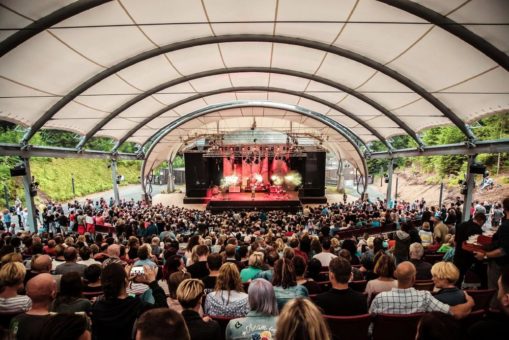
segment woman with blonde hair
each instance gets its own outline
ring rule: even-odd
[[[233,263],[226,262],[221,266],[214,291],[208,294],[205,301],[204,310],[207,315],[214,315],[230,317],[239,317],[244,316],[249,312],[248,295],[244,293],[240,276],[237,266]]]
[[[275,242],[275,247],[280,257],[282,257],[283,252],[286,246],[284,242],[281,238],[277,238]]]
[[[24,277],[25,279],[26,270],[23,264],[19,262],[9,262],[4,264],[0,270],[0,314],[7,314],[22,313],[28,311],[32,305],[31,299],[25,295],[18,295],[18,290],[23,287]]]
[[[451,262],[445,262],[441,261],[434,264],[431,269],[432,278],[436,289],[439,289],[434,297],[438,300],[448,305],[453,306],[467,302],[466,301],[464,292],[455,286],[455,284],[459,278],[460,274],[459,269]]]
[[[253,279],[257,274],[261,272],[264,265],[264,254],[261,252],[253,252],[250,256],[248,262],[248,267],[241,270],[240,275],[242,282],[247,282]]]
[[[324,318],[317,307],[312,302],[307,299],[298,298],[288,302],[280,313],[277,323],[277,340],[327,340],[331,339],[330,332]]]

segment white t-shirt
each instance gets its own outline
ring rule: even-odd
[[[323,267],[328,267],[331,260],[337,256],[331,253],[327,252],[322,252],[317,254],[312,258],[318,259]]]

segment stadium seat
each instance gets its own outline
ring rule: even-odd
[[[364,315],[352,316],[339,316],[323,315],[329,326],[333,339],[350,340],[369,340],[369,327],[373,317],[369,314],[362,314]]]
[[[487,289],[483,290],[464,290],[474,299],[475,305],[472,311],[482,310],[486,311],[489,309],[490,303],[491,300],[496,293],[496,289]]]
[[[360,292],[364,292],[367,285],[367,280],[359,280],[357,281],[353,281],[349,282],[349,287],[356,291]]]
[[[373,330],[373,340],[406,340],[415,339],[418,322],[424,313],[417,313],[413,314],[404,315],[398,314],[379,314],[374,317]]]
[[[414,284],[414,288],[417,290],[422,290],[433,291],[434,287],[434,282],[431,280],[416,280]]]

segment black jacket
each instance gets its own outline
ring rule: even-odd
[[[224,334],[221,334],[221,330],[219,324],[214,320],[210,320],[207,322],[203,321],[199,314],[193,310],[186,309],[182,311],[182,315],[185,321],[189,331],[192,340],[205,340],[220,339],[224,338]]]

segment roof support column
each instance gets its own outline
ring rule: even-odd
[[[22,158],[24,165],[26,173],[23,177],[23,183],[26,205],[28,212],[26,223],[24,227],[25,229],[28,228],[32,232],[37,233],[38,229],[36,211],[34,201],[32,194],[36,189],[33,186],[33,180],[31,174],[30,167],[29,158]]]
[[[111,163],[112,179],[114,196],[115,202],[117,205],[120,204],[120,199],[118,186],[119,182],[117,172],[117,162],[114,158],[113,160],[112,158]]]
[[[343,161],[341,158],[338,163],[337,176],[338,176],[337,183],[337,191],[341,193],[341,192],[345,192],[344,179],[343,171],[344,167]]]
[[[471,165],[475,162],[476,154],[468,156],[467,172],[466,183],[467,184],[466,191],[464,195],[463,217],[463,221],[468,221],[470,218],[470,208],[472,203],[472,199],[475,182],[475,174],[470,173],[470,169]]]
[[[392,202],[392,184],[394,165],[394,158],[391,158],[389,163],[388,166],[388,176],[387,191],[386,195],[387,205],[387,209],[391,209],[393,207]]]
[[[168,160],[168,173],[167,192],[170,193],[171,193],[175,191],[175,178],[173,169],[173,165],[170,157]]]

